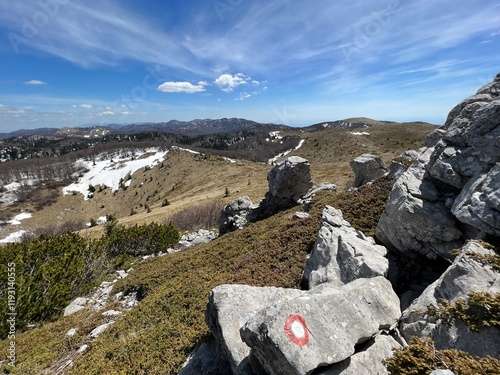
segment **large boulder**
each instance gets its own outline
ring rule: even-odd
[[[286,206],[291,202],[296,202],[309,191],[312,186],[312,182],[310,170],[310,165],[307,160],[297,156],[291,156],[279,164],[272,168],[267,177],[269,186],[269,198]]]
[[[354,187],[358,187],[363,185],[374,180],[379,177],[385,175],[388,171],[386,168],[384,163],[381,158],[375,155],[368,154],[364,154],[350,161],[350,165],[355,175]]]
[[[269,172],[267,177],[268,181],[269,189],[264,198],[258,205],[253,205],[249,198],[246,196],[241,197],[227,205],[223,210],[219,222],[219,235],[242,228],[249,222],[254,222],[274,214],[279,211],[290,207],[297,204],[307,203],[302,199],[307,195],[309,200],[317,191],[324,190],[335,190],[336,186],[332,184],[325,184],[321,185],[314,191],[310,191],[312,184],[310,169],[310,165],[308,161],[298,156],[293,156],[274,166]]]
[[[460,299],[467,299],[470,292],[485,292],[491,294],[500,293],[500,274],[489,265],[483,264],[474,254],[485,255],[494,255],[494,251],[484,248],[479,242],[471,241],[464,246],[460,255],[456,257],[453,263],[440,278],[428,287],[403,313],[400,325],[400,330],[407,342],[414,336],[433,339],[437,349],[448,349],[452,348],[465,351],[473,355],[498,357],[500,353],[500,330],[495,327],[483,327],[479,333],[473,332],[462,321],[455,319],[446,323],[435,319],[426,314],[428,305],[437,307],[438,303],[442,299],[453,303]]]
[[[260,311],[273,303],[278,304],[306,293],[300,290],[269,287],[255,287],[243,285],[222,285],[213,289],[210,294],[206,312],[206,319],[211,331],[223,353],[223,358],[229,362],[234,375],[243,374],[247,375],[260,373],[250,358],[251,350],[242,340],[240,336],[240,328],[249,320]]]
[[[254,206],[252,202],[248,196],[243,196],[238,198],[234,201],[226,205],[223,209],[220,216],[219,221],[219,234],[224,234],[236,230],[243,228],[247,223],[249,214]]]
[[[432,258],[441,257],[453,260],[452,249],[459,247],[468,239],[498,236],[500,232],[499,206],[500,200],[500,180],[499,176],[500,162],[500,74],[494,81],[480,89],[477,94],[466,99],[452,109],[444,126],[430,134],[418,160],[397,180],[377,228],[376,235],[386,245],[406,254],[418,252]]]
[[[246,323],[240,331],[243,341],[253,349],[256,357],[270,375],[278,375],[307,374],[319,367],[343,361],[355,353],[355,347],[367,341],[383,329],[388,329],[397,322],[400,316],[399,301],[388,280],[382,276],[368,279],[359,279],[338,288],[323,284],[310,290],[297,298],[279,303],[274,303],[257,314]]]
[[[339,287],[358,278],[367,278],[387,275],[389,264],[385,256],[387,252],[386,248],[375,244],[373,238],[364,236],[361,232],[355,230],[347,221],[343,219],[342,212],[330,206],[326,206],[323,211],[321,226],[313,249],[306,262],[304,273],[304,277],[308,282],[310,288],[326,282]]]

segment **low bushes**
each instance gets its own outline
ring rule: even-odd
[[[436,369],[449,369],[456,375],[494,375],[500,373],[500,360],[491,357],[477,358],[472,356],[465,352],[457,350],[436,350],[432,340],[414,337],[411,341],[411,345],[394,351],[394,355],[390,358],[383,361],[391,375],[427,375]]]
[[[19,244],[10,244],[0,249],[0,315],[4,317],[9,306],[7,296],[9,276],[13,276],[15,295],[16,328],[21,331],[27,324],[50,320],[60,315],[65,306],[74,298],[88,293],[99,281],[116,267],[123,265],[124,261],[123,257],[131,257],[159,252],[178,242],[179,232],[171,225],[154,224],[125,228],[113,224],[107,227],[106,235],[98,240],[88,240],[75,233],[68,233],[60,235],[43,234],[38,237]],[[0,327],[0,338],[5,338],[9,328],[5,319]]]
[[[0,250],[0,287],[1,293],[6,293],[8,277],[13,273],[8,271],[7,265],[11,264],[15,268],[14,277],[16,323],[17,329],[24,329],[28,323],[47,320],[59,314],[65,306],[72,298],[89,290],[93,281],[107,272],[106,252],[104,248],[95,243],[89,243],[79,235],[74,233],[55,236],[44,234],[38,238],[21,244],[10,244]],[[0,315],[4,316],[7,308],[7,299],[4,294],[0,302]],[[4,320],[0,328],[0,337],[4,338],[7,333],[7,326]]]

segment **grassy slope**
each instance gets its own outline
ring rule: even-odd
[[[209,290],[222,283],[242,283],[252,285],[269,285],[298,288],[306,254],[315,240],[323,206],[327,203],[343,209],[347,219],[370,234],[386,199],[376,189],[355,197],[344,194],[326,194],[314,205],[311,218],[304,221],[292,221],[291,217],[293,210],[281,213],[264,221],[250,225],[245,230],[228,234],[208,244],[178,254],[154,259],[140,265],[121,285],[122,290],[139,290],[147,295],[139,305],[128,312],[107,332],[91,345],[89,352],[78,359],[70,374],[168,373],[177,370],[194,347],[208,332],[204,322],[204,310]],[[234,193],[228,199],[247,193],[256,203],[267,189],[265,176],[270,166],[243,162],[232,164],[215,157],[204,159],[182,152],[170,154],[165,163],[170,174],[162,182],[159,170],[146,171],[143,179],[157,181],[146,189],[153,191],[158,185],[165,186],[172,206],[160,207],[162,197],[151,204],[152,212],[123,217],[121,221],[126,223],[161,221],[176,209],[204,202],[208,199],[221,197],[226,186]],[[300,133],[306,140],[303,147],[293,153],[311,160],[314,182],[330,181],[345,187],[353,176],[348,164],[352,158],[366,152],[381,154],[387,162],[405,150],[419,148],[431,127],[422,125],[396,129],[394,125],[382,125],[369,129],[370,136],[354,136],[344,131],[332,129],[314,133]],[[57,321],[18,335],[18,366],[14,374],[36,374],[55,363],[61,363],[84,342],[85,335],[103,319],[99,314],[82,314]],[[123,195],[109,196],[103,204],[108,208],[112,205],[120,206],[142,188],[130,187]],[[78,327],[82,334],[69,341],[64,335],[70,327]],[[166,182],[177,181],[174,191]],[[133,202],[124,207],[129,210]],[[56,208],[63,211],[63,205]]]
[[[127,313],[96,341],[90,344],[90,350],[76,361],[69,374],[162,374],[175,373],[195,346],[207,336],[208,330],[204,322],[204,312],[209,291],[215,286],[225,283],[235,283],[259,286],[274,286],[299,288],[306,255],[312,248],[319,228],[321,213],[325,204],[348,208],[344,216],[358,228],[369,232],[373,230],[390,189],[390,184],[384,179],[373,186],[362,189],[358,195],[353,196],[346,193],[322,193],[316,199],[309,219],[296,221],[291,218],[297,208],[282,212],[270,218],[250,225],[243,230],[227,234],[212,242],[181,253],[152,259],[142,263],[125,279],[119,282],[116,291],[136,291],[145,296],[139,305]],[[13,374],[25,374],[38,373],[49,366],[54,369],[72,355],[77,348],[85,342],[84,337],[94,327],[103,320],[99,313],[90,314],[86,312],[57,321],[18,335],[18,365]],[[64,334],[72,327],[78,328],[79,336],[70,340]],[[374,219],[367,223],[366,217]]]
[[[301,156],[310,161],[312,165],[311,169],[315,183],[324,182],[331,182],[337,184],[340,190],[352,186],[354,175],[349,165],[350,160],[364,153],[370,153],[380,156],[388,166],[391,160],[408,150],[412,149],[416,150],[423,146],[426,135],[436,128],[434,125],[420,124],[395,125],[379,123],[369,128],[358,129],[354,132],[369,132],[371,135],[353,135],[348,131],[340,129],[326,129],[322,131],[309,133],[305,132],[300,133],[301,137],[305,139],[303,146],[289,155]]]

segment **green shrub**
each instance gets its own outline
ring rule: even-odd
[[[344,219],[350,222],[355,229],[362,231],[365,235],[374,236],[377,224],[384,210],[394,182],[390,177],[382,177],[372,182],[372,184],[363,186],[353,193],[347,192],[338,193],[330,204],[336,208],[342,211]]]
[[[427,313],[432,317],[436,319],[442,320],[445,324],[449,324],[454,319],[458,319],[462,321],[474,332],[479,332],[482,327],[486,327],[493,326],[500,327],[500,293],[492,295],[482,292],[470,292],[467,299],[459,299],[452,303],[442,298],[437,307],[430,305],[427,308]]]
[[[457,350],[436,350],[432,340],[413,337],[409,346],[399,349],[394,350],[392,357],[383,361],[390,375],[427,375],[436,369],[449,369],[456,375],[495,375],[500,373],[500,360],[490,357],[482,358],[474,357],[465,352]]]
[[[63,235],[53,235],[43,234],[36,239],[19,244],[9,244],[0,250],[0,289],[3,294],[0,304],[0,315],[5,316],[8,306],[6,296],[8,276],[8,264],[14,264],[15,270],[15,295],[16,325],[18,329],[24,329],[27,324],[49,320],[58,315],[62,310],[73,298],[86,292],[90,289],[94,280],[108,271],[108,266],[106,250],[94,242],[89,243],[76,233],[68,233]],[[4,338],[7,333],[7,326],[4,320],[0,328],[0,337]]]

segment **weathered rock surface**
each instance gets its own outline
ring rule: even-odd
[[[388,172],[386,168],[384,163],[381,158],[375,155],[367,154],[363,154],[350,162],[350,165],[355,175],[354,187],[358,187],[363,185],[376,179],[377,178],[382,176]]]
[[[326,367],[315,372],[316,375],[387,375],[389,374],[381,360],[391,357],[394,349],[400,348],[401,346],[395,339],[390,336],[384,335],[378,335],[368,341],[361,351],[357,352],[347,359],[341,362]]]
[[[319,184],[312,187],[298,202],[298,203],[306,205],[310,204],[317,193],[321,191],[335,191],[337,190],[337,186],[335,184],[331,183],[324,182]]]
[[[455,200],[451,210],[454,216],[462,222],[467,224],[482,231],[496,236],[500,236],[500,163],[497,163],[488,173],[480,174],[469,181],[460,194]]]
[[[302,202],[301,200],[309,191],[312,186],[310,169],[310,165],[308,161],[300,157],[292,156],[272,168],[267,177],[269,186],[269,190],[266,194],[264,199],[257,205],[253,205],[249,198],[245,196],[241,197],[227,205],[222,212],[219,224],[219,235],[243,228],[249,222],[256,221],[269,216],[281,210]]]
[[[250,213],[252,208],[254,207],[252,202],[248,196],[243,196],[238,198],[234,201],[225,206],[221,214],[219,221],[219,233],[222,234],[226,233],[243,228],[246,224],[248,220],[248,216]]]
[[[217,234],[213,231],[202,229],[198,230],[198,231],[186,234],[182,236],[179,240],[176,251],[182,251],[195,246],[207,243],[213,240],[213,239],[217,238]]]
[[[445,369],[447,370],[436,370],[432,371],[429,375],[455,375],[451,370]]]
[[[277,204],[287,205],[292,201],[297,202],[301,197],[307,193],[312,186],[312,181],[310,171],[310,165],[307,160],[297,156],[291,156],[281,163],[272,168],[268,175],[269,193],[270,199],[276,201]]]
[[[218,346],[213,337],[208,342],[201,343],[190,356],[179,373],[179,375],[233,375],[229,363],[223,358],[220,355]]]
[[[79,311],[84,309],[86,307],[90,300],[89,298],[82,297],[78,297],[72,301],[64,310],[64,316],[68,316],[73,314]]]
[[[500,77],[498,74],[494,81],[480,89],[477,94],[466,99],[451,110],[444,126],[429,135],[426,142],[427,148],[421,151],[418,162],[413,164],[396,182],[375,234],[384,244],[407,254],[418,252],[431,258],[442,257],[452,260],[451,250],[461,246],[465,240],[472,238],[483,238],[489,235],[498,236],[500,232],[499,206],[500,200],[500,180],[499,176],[500,150]]]
[[[268,373],[272,375],[307,374],[319,367],[343,361],[355,352],[355,345],[364,343],[381,330],[390,328],[400,317],[399,300],[393,291],[390,283],[383,276],[369,279],[359,279],[338,288],[323,284],[292,300],[270,305],[248,321],[240,331],[242,339],[254,350],[254,354]]]
[[[484,328],[478,333],[471,332],[463,322],[456,320],[447,325],[421,313],[427,311],[427,305],[436,306],[441,298],[454,303],[458,299],[467,298],[468,293],[472,291],[479,292],[486,292],[491,294],[500,293],[500,273],[493,270],[491,266],[482,264],[467,253],[488,254],[494,254],[492,250],[485,249],[480,243],[472,241],[466,244],[461,255],[457,256],[453,263],[443,275],[426,289],[403,313],[400,326],[400,331],[408,342],[412,336],[429,337],[435,341],[436,348],[441,349],[454,348],[468,352],[473,355],[498,357],[500,353],[500,330],[494,327]]]
[[[364,236],[361,232],[356,231],[348,222],[343,219],[342,212],[330,206],[326,206],[323,211],[322,222],[314,247],[306,262],[304,277],[308,282],[309,287],[313,287],[323,283],[330,283],[336,286],[340,286],[359,278],[368,278],[378,276],[386,276],[389,264],[385,256],[387,252],[386,248],[375,244],[373,238]]]
[[[250,374],[259,373],[253,370],[250,357],[250,353],[251,349],[243,342],[240,336],[240,329],[243,325],[260,311],[271,304],[279,304],[294,298],[306,293],[300,290],[269,287],[254,287],[243,285],[221,285],[212,290],[209,297],[209,301],[206,312],[206,321],[210,328],[212,333],[224,354],[224,358],[228,361],[234,374]]]

